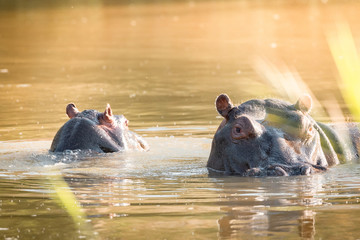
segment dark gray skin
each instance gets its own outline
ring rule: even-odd
[[[358,152],[349,150],[340,135],[330,126],[316,122],[309,114],[312,106],[312,99],[307,94],[300,98],[296,104],[291,104],[277,99],[251,100],[236,107],[232,103],[229,97],[225,94],[220,94],[216,100],[216,107],[219,114],[225,118],[215,133],[207,166],[210,172],[214,172],[247,176],[273,176],[306,175],[324,171],[329,167],[339,164],[341,160],[358,157]],[[353,125],[351,138],[358,140],[351,142],[356,145],[359,138],[359,130]]]
[[[86,110],[79,112],[75,105],[72,103],[67,105],[66,112],[70,119],[58,131],[53,140],[50,151],[55,152],[61,152],[67,150],[74,150],[78,149],[83,150],[90,150],[98,152],[114,152],[130,150],[134,150],[145,151],[149,150],[149,146],[144,139],[135,133],[129,130],[128,125],[128,120],[122,115],[113,115],[110,105],[108,104],[104,113],[102,113],[95,110]]]

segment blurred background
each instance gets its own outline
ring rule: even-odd
[[[0,235],[5,239],[251,239],[358,239],[360,220],[359,202],[360,165],[355,163],[342,164],[322,174],[307,176],[270,178],[210,177],[206,165],[212,137],[221,120],[214,107],[215,98],[221,93],[226,93],[238,104],[249,99],[276,97],[295,103],[304,92],[310,94],[315,102],[311,113],[316,120],[327,122],[354,120],[360,122],[360,63],[358,51],[360,44],[360,1],[355,0],[142,0],[0,0]],[[130,127],[148,139],[152,151],[144,153],[94,154],[82,155],[78,151],[52,155],[47,151],[56,132],[68,119],[64,109],[69,102],[74,102],[80,110],[91,109],[104,110],[107,103],[111,104],[114,114],[124,114],[130,121]]]
[[[346,119],[349,114],[349,109],[342,96],[344,86],[335,58],[344,58],[342,49],[331,51],[331,45],[342,46],[338,36],[344,36],[358,47],[360,38],[359,17],[360,2],[347,0],[286,0],[252,1],[243,0],[231,1],[182,1],[160,0],[156,1],[68,0],[40,1],[0,0],[0,9],[0,140],[50,140],[59,128],[67,119],[65,108],[69,102],[74,102],[80,110],[89,109],[105,110],[106,103],[110,103],[115,114],[124,114],[130,121],[130,127],[145,136],[194,136],[211,137],[220,121],[214,106],[215,97],[222,92],[228,93],[236,104],[252,98],[278,97],[293,102],[305,91],[312,94],[316,104],[313,113],[317,120],[330,121],[329,112],[342,112]],[[339,23],[346,25],[348,36],[338,27]]]

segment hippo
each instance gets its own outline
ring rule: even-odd
[[[74,103],[69,103],[66,108],[66,113],[70,119],[60,128],[53,139],[50,151],[55,152],[62,152],[66,150],[90,150],[101,153],[106,153],[130,150],[148,151],[149,147],[145,140],[134,132],[130,131],[128,127],[129,121],[122,115],[113,115],[112,110],[109,104],[107,104],[105,111],[102,113],[95,110],[86,110],[79,112]]]
[[[358,159],[359,155],[359,129],[355,123],[344,123],[342,128],[315,121],[309,114],[313,105],[311,96],[305,94],[294,104],[277,99],[249,100],[235,107],[227,94],[221,94],[216,98],[215,105],[218,112],[224,119],[219,126],[213,138],[211,149],[207,164],[210,173],[221,173],[229,175],[254,176],[277,176],[308,175],[325,171],[331,167],[347,160]],[[347,133],[349,137],[342,137]]]

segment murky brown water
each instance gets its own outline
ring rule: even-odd
[[[6,239],[219,239],[357,239],[360,235],[360,190],[360,166],[351,163],[336,167],[325,174],[307,177],[251,178],[210,178],[205,167],[213,133],[220,121],[214,108],[214,99],[220,92],[227,92],[236,103],[251,98],[280,97],[294,101],[304,88],[295,85],[290,79],[303,80],[318,100],[313,113],[321,120],[329,120],[321,106],[332,107],[335,101],[347,113],[337,82],[338,76],[325,36],[339,20],[349,23],[356,44],[360,42],[359,17],[360,4],[356,1],[182,1],[126,2],[92,1],[86,4],[78,1],[39,2],[41,1],[0,1],[0,236]],[[79,109],[104,109],[109,102],[115,113],[126,115],[133,129],[147,138],[152,148],[149,153],[90,155],[84,154],[52,155],[47,152],[54,134],[66,120],[65,107],[68,102],[75,102]],[[84,221],[74,220],[58,201],[53,190],[63,184],[59,176],[64,178],[86,216]]]

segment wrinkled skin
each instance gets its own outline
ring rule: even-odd
[[[324,124],[318,123],[309,115],[312,105],[311,96],[305,95],[299,99],[297,103],[291,104],[284,101],[274,99],[256,100],[250,100],[236,107],[232,103],[229,97],[225,94],[221,94],[216,100],[216,109],[224,119],[215,133],[207,166],[211,174],[215,172],[248,176],[273,176],[306,175],[324,171],[329,167],[339,164],[340,160],[350,156],[345,149],[339,136],[332,128]]]
[[[105,112],[101,113],[95,110],[86,110],[79,112],[75,105],[72,103],[66,107],[66,112],[70,119],[59,130],[53,140],[50,151],[55,152],[61,152],[67,150],[74,150],[78,149],[85,150],[92,150],[98,152],[113,152],[129,150],[136,150],[145,151],[149,150],[149,147],[145,140],[141,137],[128,129],[128,120],[122,115],[113,115],[109,103],[107,106]]]

